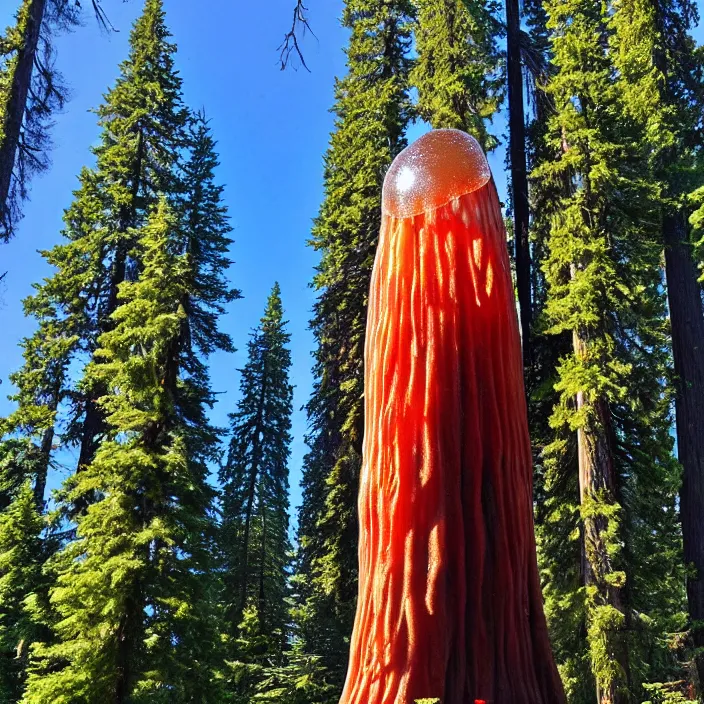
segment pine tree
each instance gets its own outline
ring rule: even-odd
[[[466,2],[462,0],[420,0],[417,4],[417,16],[415,24],[415,45],[418,56],[410,77],[411,84],[418,89],[418,114],[435,128],[448,128],[461,129],[475,136],[486,151],[496,146],[497,139],[488,132],[487,124],[498,110],[502,96],[502,81],[499,50],[496,43],[500,28],[496,19],[497,7],[495,3]]]
[[[584,598],[588,654],[572,653],[573,664],[587,659],[593,674],[599,702],[630,702],[641,694],[641,684],[666,672],[669,664],[661,638],[672,624],[680,596],[677,560],[676,494],[679,475],[673,457],[667,384],[667,330],[659,267],[660,247],[652,198],[653,186],[644,167],[646,156],[631,123],[622,119],[624,103],[609,47],[613,34],[613,17],[607,7],[575,0],[568,2],[546,2],[556,71],[548,88],[557,110],[549,122],[548,143],[558,157],[533,172],[542,186],[561,194],[549,207],[550,226],[544,270],[548,287],[546,313],[551,333],[571,335],[573,349],[560,361],[557,388],[562,397],[549,422],[558,433],[545,454],[556,462],[570,448],[562,432],[576,433],[579,510],[576,527],[581,533],[581,588],[561,597],[574,614],[574,599]],[[552,520],[574,522],[575,506],[551,506]],[[584,690],[584,679],[572,672],[573,682]],[[548,600],[560,594],[560,586],[551,594],[548,588]],[[569,680],[569,663],[563,662],[563,672]],[[573,701],[580,701],[573,687]]]
[[[135,247],[134,235],[161,192],[176,201],[183,191],[180,172],[181,151],[187,146],[185,130],[188,116],[181,99],[181,83],[173,64],[174,45],[170,43],[160,0],[148,0],[132,32],[130,56],[121,66],[121,75],[97,112],[103,130],[100,143],[94,150],[96,167],[83,169],[74,199],[64,216],[66,241],[43,254],[57,272],[35,288],[37,292],[25,302],[25,311],[39,319],[39,330],[25,342],[25,367],[12,379],[19,389],[15,399],[20,407],[10,420],[13,429],[40,437],[45,462],[39,467],[35,484],[38,502],[43,498],[57,411],[61,403],[70,400],[69,426],[61,442],[80,445],[79,468],[89,463],[105,429],[103,415],[95,402],[106,390],[85,385],[72,389],[65,374],[72,359],[92,357],[98,336],[112,325],[110,316],[117,306],[117,290],[122,280],[135,277],[139,270],[139,253]]]
[[[190,323],[184,304],[194,277],[191,257],[183,252],[178,219],[163,199],[145,227],[133,233],[143,254],[140,279],[120,285],[118,309],[113,314],[114,327],[101,335],[97,352],[85,374],[111,391],[99,400],[109,425],[109,435],[101,444],[92,462],[66,483],[64,500],[73,503],[92,497],[88,510],[77,515],[77,537],[53,559],[57,579],[50,596],[57,615],[54,643],[35,645],[24,703],[116,701],[212,702],[218,695],[213,672],[217,644],[211,557],[214,545],[213,489],[208,483],[207,461],[215,455],[215,433],[204,418],[203,405],[212,396],[199,371],[191,374],[186,365],[193,354],[184,333]]]
[[[38,293],[24,301],[25,315],[33,315],[39,322],[36,332],[21,342],[25,363],[22,369],[9,376],[18,392],[9,398],[17,403],[17,408],[3,423],[3,431],[26,439],[28,444],[20,443],[16,446],[19,453],[28,453],[33,457],[31,462],[23,461],[28,474],[26,478],[32,480],[37,508],[41,512],[44,508],[46,484],[56,435],[57,413],[67,394],[68,368],[71,354],[79,339],[71,331],[72,319],[57,316],[55,307],[43,294],[41,287],[37,285]]]
[[[545,179],[531,179],[529,192],[530,216],[530,236],[533,258],[531,290],[534,321],[530,342],[531,358],[525,374],[531,438],[534,460],[534,492],[536,540],[546,616],[553,650],[570,704],[594,701],[595,684],[589,659],[580,519],[579,477],[576,434],[567,426],[551,427],[553,409],[560,403],[560,392],[555,389],[559,379],[559,361],[572,353],[572,336],[568,330],[555,335],[545,311],[549,290],[543,266],[549,255],[549,242],[552,220],[551,204],[570,196],[569,179],[564,177],[549,182]],[[551,64],[550,37],[545,10],[540,0],[523,2],[522,8],[532,48],[532,81],[527,82],[529,102],[533,109],[527,130],[527,162],[531,172],[560,158],[560,147],[550,143],[548,122],[555,109],[552,97],[545,89],[554,70]]]
[[[3,702],[17,702],[22,695],[30,644],[45,634],[42,625],[34,620],[31,606],[31,595],[45,590],[47,581],[41,569],[48,543],[41,538],[45,523],[35,504],[33,489],[28,481],[18,488],[11,504],[0,515],[0,697]]]
[[[263,637],[267,653],[258,652],[259,657],[280,658],[286,644],[288,627],[287,586],[287,566],[290,549],[288,534],[289,521],[288,470],[293,389],[289,382],[291,359],[289,347],[290,335],[286,330],[279,285],[275,284],[269,297],[265,312],[248,345],[248,360],[243,370],[240,388],[242,396],[235,412],[231,414],[232,426],[227,462],[220,474],[223,491],[222,551],[224,556],[224,574],[226,631],[233,638],[238,638],[245,622],[249,637]],[[248,660],[241,643],[233,649],[236,658]]]
[[[704,165],[696,161],[703,145],[701,132],[704,127],[704,77],[701,61],[689,32],[697,19],[697,6],[688,0],[661,3],[648,0],[622,0],[614,17],[615,35],[612,43],[629,117],[641,126],[651,177],[659,187],[660,219],[669,304],[676,389],[675,399],[678,452],[684,471],[681,499],[681,511],[685,560],[692,571],[688,579],[689,610],[695,649],[704,649],[704,560],[704,533],[701,517],[704,513],[704,357],[697,351],[704,347],[704,310],[687,224],[691,208],[687,198],[704,180]],[[700,695],[704,697],[704,653],[695,656]]]
[[[219,351],[234,352],[230,336],[218,331],[218,320],[226,311],[227,304],[241,297],[240,292],[230,286],[224,274],[232,262],[228,258],[228,251],[233,242],[229,235],[232,230],[223,197],[224,186],[216,183],[215,171],[219,165],[215,141],[204,112],[193,115],[189,125],[188,141],[189,155],[183,169],[182,182],[176,195],[181,220],[183,253],[188,254],[192,278],[189,282],[189,293],[184,305],[189,321],[188,342],[191,349],[206,355]]]
[[[314,227],[312,244],[322,257],[312,286],[319,292],[311,325],[316,341],[314,374],[317,380],[308,407],[310,452],[305,459],[302,504],[299,523],[300,573],[304,579],[300,625],[306,652],[320,655],[336,686],[342,688],[357,593],[357,497],[363,433],[363,354],[368,290],[380,223],[381,188],[384,175],[393,158],[406,144],[404,135],[411,113],[408,89],[411,3],[406,0],[347,0],[342,23],[351,30],[347,56],[348,74],[336,84],[336,125],[325,160],[325,198]]]

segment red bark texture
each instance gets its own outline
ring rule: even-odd
[[[347,678],[340,704],[410,704],[420,698],[439,699],[444,704],[564,704],[565,698],[550,647],[538,577],[532,511],[532,464],[523,381],[520,339],[504,229],[496,190],[484,155],[474,139],[456,130],[436,130],[421,138],[397,157],[385,181],[383,221],[371,284],[365,356],[365,402],[366,424],[359,501],[359,596]]]

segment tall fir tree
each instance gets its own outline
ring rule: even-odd
[[[80,300],[77,313],[82,316],[85,327],[82,333],[85,351],[91,355],[99,335],[110,327],[111,316],[117,305],[117,290],[123,281],[135,276],[139,269],[139,255],[132,234],[142,225],[160,193],[173,200],[183,189],[180,171],[182,150],[187,146],[186,129],[189,115],[182,102],[181,80],[174,66],[175,45],[169,41],[171,36],[166,26],[162,0],[146,0],[142,14],[135,24],[130,39],[130,55],[120,68],[120,76],[97,111],[102,128],[101,143],[95,148],[96,168],[81,174],[81,186],[67,215],[67,235],[72,242],[54,249],[46,258],[59,270],[51,282],[60,287],[67,279],[80,287],[59,293],[59,300]],[[91,461],[105,428],[104,417],[95,401],[106,392],[102,387],[92,388],[85,383],[79,390],[72,440],[80,443],[79,469]],[[75,255],[84,248],[89,250],[81,259]]]
[[[645,167],[646,154],[631,121],[623,119],[625,106],[610,48],[614,18],[608,7],[579,0],[545,3],[552,35],[554,72],[548,90],[556,109],[549,122],[548,143],[557,157],[539,166],[534,173],[541,187],[562,195],[545,204],[550,215],[544,267],[547,284],[546,316],[553,334],[570,334],[572,350],[559,363],[557,386],[562,398],[549,421],[556,437],[544,452],[555,468],[561,465],[570,446],[564,431],[575,433],[578,480],[578,514],[573,503],[550,506],[550,521],[580,532],[580,585],[576,593],[561,592],[561,586],[577,586],[568,577],[548,587],[548,600],[557,599],[580,619],[574,601],[583,599],[588,653],[570,655],[575,671],[563,660],[563,674],[573,702],[594,698],[585,688],[578,661],[589,663],[600,703],[637,701],[643,683],[668,675],[670,663],[662,636],[676,625],[681,597],[676,502],[678,471],[673,458],[667,380],[667,329],[660,271],[660,240],[653,204],[653,186]],[[574,487],[573,478],[554,471],[546,488],[556,490],[558,481]],[[543,558],[554,574],[556,563],[545,552],[560,547],[543,544]]]
[[[704,355],[704,310],[688,222],[691,209],[688,195],[704,182],[704,165],[700,162],[704,143],[704,70],[690,31],[698,19],[696,3],[685,0],[661,3],[650,0],[621,0],[614,18],[615,33],[612,43],[629,117],[640,125],[651,177],[658,187],[659,219],[661,228],[670,316],[672,348],[675,373],[675,400],[678,453],[684,471],[681,498],[681,514],[684,544],[684,558],[689,568],[687,589],[699,695],[704,698],[704,528],[701,523],[704,512]]]
[[[306,608],[300,609],[300,625],[306,651],[320,656],[336,686],[342,688],[357,596],[357,498],[364,426],[363,409],[363,357],[368,290],[380,224],[381,188],[384,175],[393,158],[406,146],[405,131],[411,116],[408,83],[412,3],[407,0],[347,0],[343,15],[343,25],[352,30],[347,51],[348,74],[336,83],[336,123],[325,160],[325,198],[314,227],[312,245],[322,255],[313,284],[319,293],[311,326],[316,339],[314,392],[308,406],[310,452],[304,460],[303,495],[299,524],[301,594]]]
[[[497,140],[489,131],[488,124],[499,108],[502,97],[501,61],[497,43],[500,26],[496,19],[497,7],[495,3],[466,2],[462,0],[419,0],[414,28],[415,46],[418,56],[410,76],[410,82],[418,91],[417,109],[420,116],[435,128],[451,128],[463,130],[475,136],[486,151],[496,146]]]
[[[41,570],[48,544],[42,537],[44,521],[36,506],[33,488],[29,482],[24,482],[16,492],[12,502],[0,515],[0,697],[2,701],[10,703],[19,701],[24,687],[30,645],[45,635],[43,627],[34,617],[31,606],[31,594],[45,591],[47,579]]]
[[[78,20],[75,4],[59,0],[22,0],[15,16],[15,21],[0,38],[0,240],[6,241],[12,237],[21,214],[22,201],[27,197],[29,181],[33,172],[44,170],[48,164],[47,148],[48,144],[47,130],[52,113],[63,105],[66,91],[61,84],[61,78],[53,68],[52,32],[75,25]]]
[[[288,460],[290,455],[293,388],[288,380],[291,365],[290,338],[283,315],[280,287],[277,282],[269,296],[265,312],[248,345],[248,360],[243,370],[240,386],[241,396],[236,412],[232,413],[231,437],[227,461],[220,474],[223,491],[222,552],[225,559],[224,572],[226,631],[234,640],[240,633],[243,620],[249,625],[256,623],[256,635],[265,636],[270,657],[280,656],[286,645],[288,630],[287,582],[290,547],[289,536]],[[253,611],[246,619],[248,606]]]
[[[55,433],[55,419],[60,403],[69,403],[69,426],[60,441],[80,446],[78,467],[89,464],[105,429],[103,414],[95,401],[107,390],[83,385],[71,387],[66,371],[73,360],[91,359],[99,335],[111,326],[111,316],[117,305],[117,291],[122,280],[135,277],[139,270],[139,252],[133,234],[144,224],[147,213],[162,192],[176,203],[185,191],[181,171],[182,152],[188,145],[185,129],[189,118],[181,97],[181,82],[173,64],[174,45],[169,42],[161,0],[147,0],[130,38],[130,56],[121,66],[120,76],[97,111],[102,129],[100,144],[93,149],[97,165],[83,169],[74,199],[64,216],[66,242],[42,254],[57,271],[38,286],[25,303],[25,311],[38,319],[39,328],[24,344],[25,366],[12,378],[17,387],[18,410],[8,419],[7,428],[38,438],[43,460],[36,468],[35,487],[38,502],[42,501]]]
[[[553,427],[550,420],[554,409],[560,402],[560,392],[554,388],[558,385],[560,360],[569,356],[572,350],[572,336],[568,330],[555,335],[545,311],[549,290],[543,265],[548,258],[552,216],[551,204],[568,197],[570,190],[569,177],[565,176],[552,180],[531,178],[529,192],[530,218],[530,237],[533,261],[531,286],[534,321],[530,343],[531,351],[530,365],[526,369],[526,384],[530,430],[534,460],[534,493],[536,542],[546,616],[555,657],[570,702],[593,702],[595,686],[589,658],[585,602],[576,433],[564,425]],[[561,147],[550,140],[549,119],[555,111],[553,97],[545,91],[555,67],[551,63],[550,32],[547,26],[548,19],[542,0],[525,0],[522,8],[532,48],[532,81],[527,82],[529,103],[532,113],[527,130],[527,161],[530,172],[559,159]]]
[[[194,258],[184,251],[179,219],[162,198],[144,228],[132,233],[143,253],[140,280],[121,284],[112,329],[101,335],[95,357],[85,372],[110,391],[98,401],[107,418],[109,433],[90,464],[67,481],[64,500],[74,504],[90,497],[87,510],[76,515],[77,535],[52,561],[57,580],[50,594],[56,615],[54,642],[35,644],[24,704],[50,702],[213,702],[219,695],[215,674],[218,644],[215,605],[217,590],[212,574],[215,532],[214,490],[208,483],[207,460],[215,458],[218,436],[205,417],[204,408],[213,398],[201,368],[191,369],[195,348],[190,345],[192,322],[184,304],[193,293]]]

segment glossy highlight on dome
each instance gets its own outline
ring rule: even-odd
[[[488,163],[481,147],[475,138],[464,132],[453,129],[438,129],[425,134],[400,153],[391,165],[384,181],[382,209],[385,214],[398,218],[406,218],[440,207],[453,199],[479,189],[490,180],[491,174]]]

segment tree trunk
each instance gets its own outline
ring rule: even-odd
[[[138,582],[133,585],[132,593],[128,600],[116,634],[117,642],[115,694],[114,704],[126,704],[131,701],[133,695],[132,686],[134,675],[132,666],[135,660],[138,644],[142,629],[142,620],[140,615],[143,611],[141,588]]]
[[[618,491],[615,472],[612,421],[608,403],[602,398],[593,403],[594,418],[589,429],[578,429],[578,454],[580,501],[582,508],[583,567],[585,587],[595,587],[597,604],[611,607],[624,615],[624,600],[621,588],[609,583],[608,577],[614,571],[605,536],[608,529],[608,519],[593,512],[589,502],[596,501],[614,505]],[[623,682],[615,678],[604,687],[597,682],[597,701],[601,704],[626,704],[630,700],[618,690],[628,683],[630,669],[625,634],[621,628],[607,632],[607,650],[623,672]],[[587,342],[574,332],[573,339],[575,354],[579,357],[586,353]],[[584,407],[584,394],[580,391],[577,395],[577,411]]]
[[[677,377],[675,406],[678,456],[684,470],[680,507],[682,525],[685,563],[693,570],[687,580],[687,593],[694,645],[698,652],[695,658],[699,696],[704,696],[704,313],[697,271],[687,239],[687,224],[683,212],[664,217],[663,228],[667,285],[672,333],[672,342],[675,372]]]
[[[264,503],[260,497],[261,532],[260,558],[258,603],[259,613],[259,620],[261,631],[267,633],[266,624],[266,604],[265,581],[266,553],[266,515]]]
[[[34,497],[37,510],[42,515],[45,507],[45,495],[48,472],[55,433],[55,428],[53,424],[52,426],[44,430],[40,448],[40,465],[35,478],[34,489]]]
[[[0,239],[8,239],[11,234],[11,215],[8,209],[12,183],[12,179],[31,82],[35,58],[38,46],[41,26],[45,12],[46,0],[26,0],[28,7],[28,18],[23,34],[22,46],[18,50],[10,82],[8,101],[5,105],[0,105],[0,114],[4,109],[4,122],[0,131],[0,135],[4,134],[0,146]]]
[[[524,367],[530,363],[530,333],[532,321],[531,267],[531,260],[529,238],[529,211],[525,125],[523,78],[520,41],[520,13],[518,0],[506,0],[507,60],[509,147],[515,250],[516,281],[521,323],[523,358]]]

